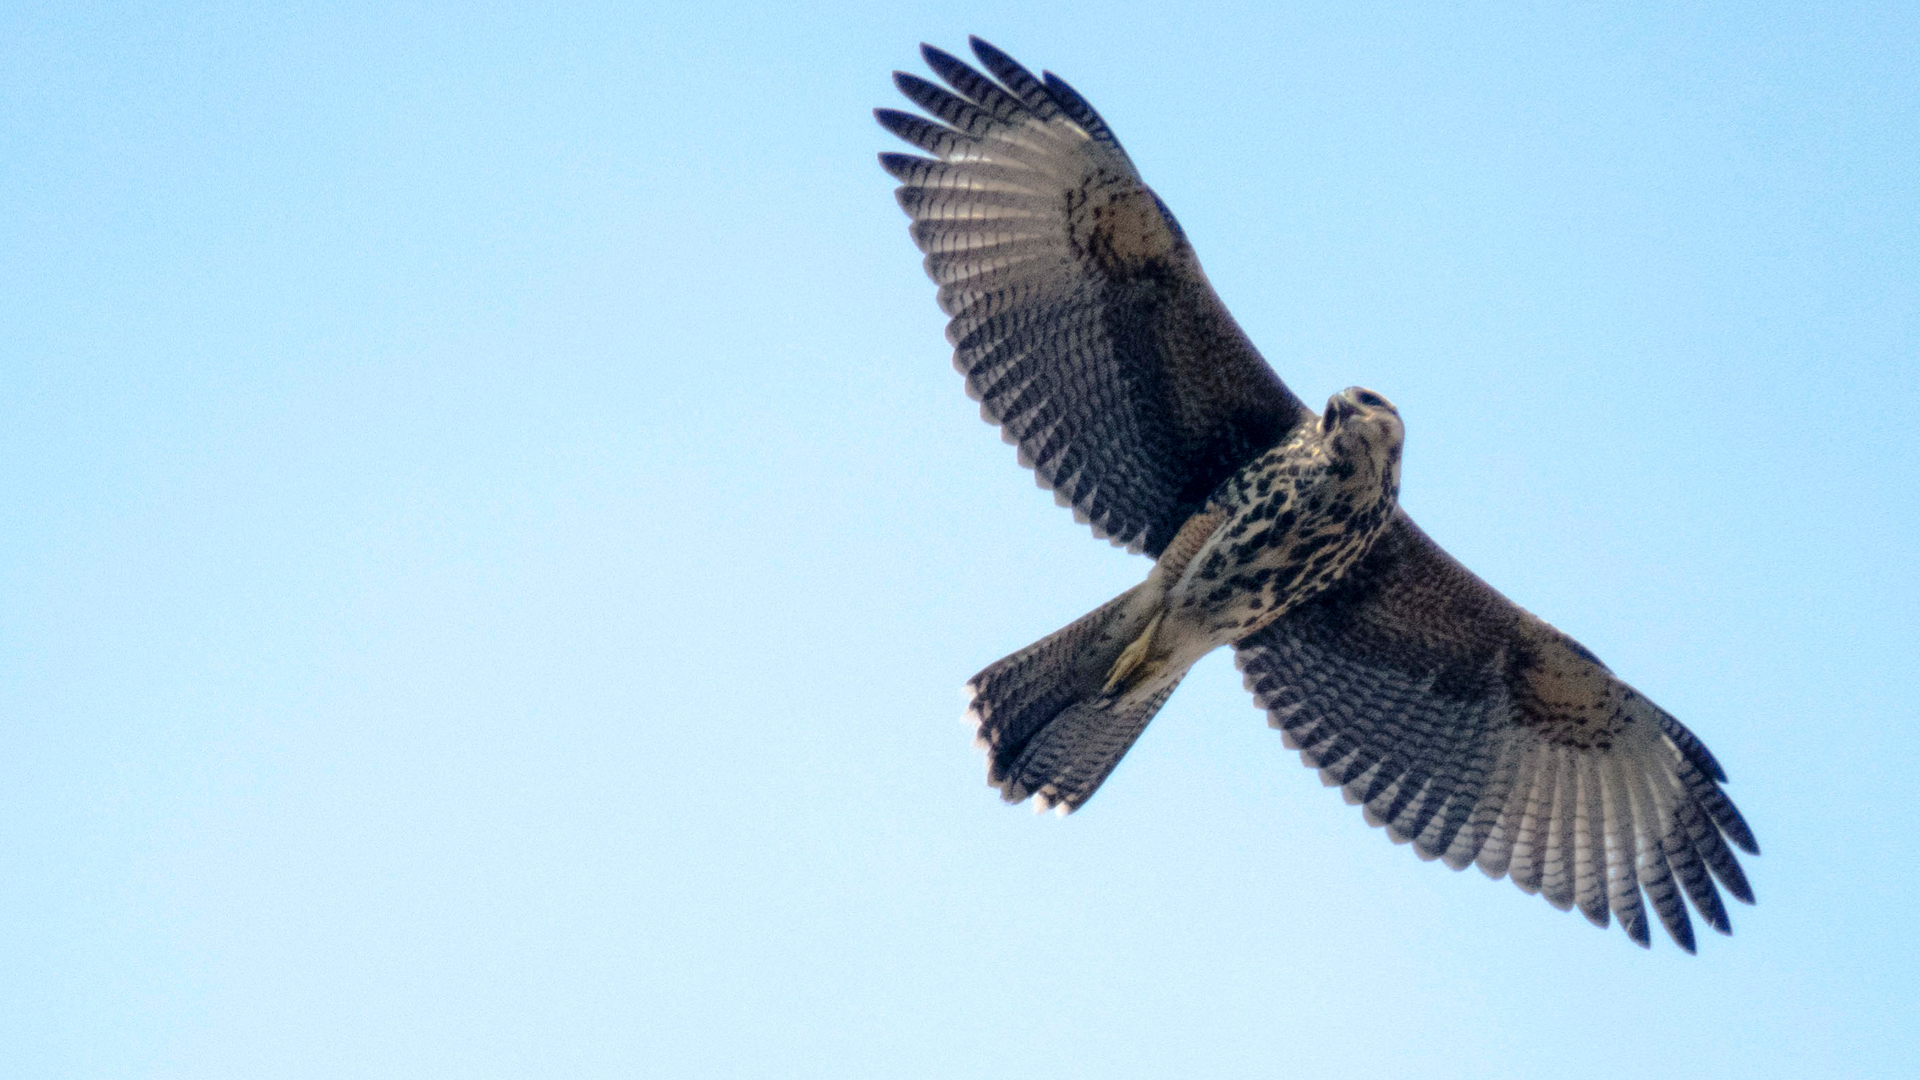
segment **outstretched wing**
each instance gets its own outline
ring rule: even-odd
[[[881,165],[901,182],[897,195],[950,321],[947,332],[968,390],[1057,499],[1115,543],[1156,555],[1226,475],[1281,438],[1307,413],[1261,357],[1215,295],[1174,217],[1144,183],[1107,125],[1077,93],[1049,72],[1039,78],[976,37],[972,50],[994,79],[930,45],[922,55],[952,91],[910,74],[895,73],[897,88],[935,120],[889,109],[875,110],[882,126],[932,157],[882,153]]]
[[[1615,916],[1635,942],[1649,942],[1642,892],[1676,942],[1691,952],[1695,942],[1683,894],[1715,930],[1731,931],[1715,882],[1747,904],[1754,897],[1728,842],[1757,855],[1751,830],[1718,785],[1726,776],[1707,749],[1678,721],[1621,681],[1580,644],[1520,608],[1456,562],[1402,514],[1364,559],[1335,587],[1238,644],[1237,660],[1251,692],[1301,758],[1398,840],[1457,869],[1475,862],[1492,877],[1505,875],[1564,910],[1575,905],[1598,926]]]

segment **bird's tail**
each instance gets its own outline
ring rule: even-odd
[[[1034,796],[1041,809],[1075,810],[1095,793],[1183,677],[1187,667],[1171,668],[1153,645],[1162,607],[1160,590],[1150,581],[1118,597],[1057,632],[987,667],[968,682],[970,719],[977,724],[977,739],[989,752],[989,781],[1011,803]]]

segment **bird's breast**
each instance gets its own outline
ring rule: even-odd
[[[1278,451],[1255,461],[1224,485],[1208,508],[1220,521],[1191,557],[1167,598],[1171,616],[1222,643],[1234,642],[1266,625],[1304,600],[1326,589],[1357,561],[1383,529],[1392,511],[1391,499],[1382,497],[1379,485],[1352,482],[1352,471]]]

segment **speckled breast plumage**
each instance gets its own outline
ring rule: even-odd
[[[1170,615],[1221,641],[1233,641],[1258,630],[1300,602],[1328,588],[1366,552],[1391,519],[1397,503],[1399,445],[1373,448],[1360,439],[1328,439],[1312,424],[1285,443],[1260,455],[1224,482],[1200,513],[1219,515],[1223,521],[1191,561],[1169,596]]]

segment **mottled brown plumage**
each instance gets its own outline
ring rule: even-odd
[[[1617,678],[1585,648],[1508,600],[1449,557],[1396,507],[1401,425],[1394,409],[1369,391],[1345,390],[1317,417],[1276,377],[1216,297],[1177,221],[1141,179],[1104,120],[1055,75],[1035,76],[978,38],[973,50],[991,77],[930,46],[922,54],[949,88],[897,72],[897,87],[932,118],[877,109],[882,126],[931,156],[882,154],[934,281],[965,386],[1045,485],[1100,535],[1157,559],[1145,582],[1072,624],[985,669],[970,682],[971,715],[989,755],[989,778],[1007,799],[1077,809],[1103,782],[1194,661],[1216,646],[1232,645],[1253,695],[1305,762],[1420,856],[1481,868],[1647,942],[1647,904],[1681,946],[1694,948],[1686,900],[1718,931],[1730,928],[1715,882],[1748,903],[1753,896],[1729,844],[1757,853],[1752,834],[1722,790],[1721,767],[1684,726]]]
[[[1168,543],[1144,583],[1084,619],[982,671],[969,683],[980,740],[988,746],[990,779],[1011,802],[1034,796],[1041,805],[1073,810],[1091,796],[1192,665],[1211,650],[1240,640],[1338,581],[1388,527],[1395,509],[1403,432],[1396,410],[1372,392],[1353,388],[1332,399],[1324,419],[1302,425],[1287,441],[1256,456],[1230,477]]]

